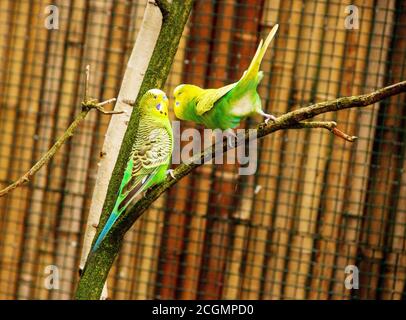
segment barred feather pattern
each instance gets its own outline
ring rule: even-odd
[[[165,127],[157,127],[149,121],[145,121],[138,129],[136,142],[133,146],[131,154],[131,158],[133,162],[132,174],[132,178],[123,189],[123,195],[134,187],[135,182],[138,182],[137,177],[149,174],[157,167],[168,162],[171,155],[173,141],[172,136]]]

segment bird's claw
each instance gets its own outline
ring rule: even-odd
[[[269,121],[272,120],[274,122],[276,119],[276,117],[270,114],[266,114],[265,116],[266,120],[265,118],[265,122],[267,125]]]
[[[264,111],[260,110],[259,109],[258,114],[259,114],[264,117],[265,117],[265,124],[268,124],[269,120],[275,121],[276,119],[276,117],[274,115],[265,113]]]
[[[166,171],[167,176],[169,174],[172,178],[176,180],[176,178],[174,174],[174,170],[172,169],[170,169]]]
[[[235,146],[234,145],[233,140],[237,139],[237,137],[234,131],[230,129],[227,129],[224,133],[227,137],[228,145],[231,147]]]

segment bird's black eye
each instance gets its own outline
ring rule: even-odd
[[[154,99],[157,99],[157,97],[158,96],[154,95]]]

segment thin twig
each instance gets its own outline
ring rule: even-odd
[[[116,101],[116,98],[113,98],[106,100],[97,104],[97,105],[98,110],[102,109],[100,107],[104,106],[104,105],[112,103]],[[119,113],[124,113],[121,111],[117,111],[114,113],[118,114]],[[105,111],[103,112],[107,112],[109,111]]]
[[[85,91],[82,105],[82,110],[77,116],[68,128],[64,133],[55,143],[26,173],[13,183],[0,191],[0,197],[1,197],[7,194],[11,191],[24,184],[28,182],[32,176],[51,160],[56,153],[65,142],[68,139],[73,136],[75,130],[78,126],[85,118],[90,110],[95,109],[104,114],[112,115],[122,113],[122,111],[108,111],[104,110],[103,106],[109,103],[116,101],[115,97],[102,102],[97,102],[97,100],[89,98],[89,91],[90,67],[88,64],[86,67]]]
[[[87,103],[89,99],[89,92],[90,74],[90,65],[88,65],[86,66],[85,77],[86,75],[85,82],[85,91],[84,95],[83,102]]]
[[[309,122],[300,122],[296,124],[294,124],[291,128],[295,129],[310,128],[322,128],[326,129],[330,131],[335,135],[345,140],[350,142],[354,142],[357,138],[356,136],[351,136],[343,132],[336,128],[338,124],[334,121],[311,121]]]
[[[328,130],[331,131],[335,128],[336,128],[337,124],[335,121],[309,121],[305,122],[301,122],[293,125],[293,129],[312,128],[323,128]]]
[[[343,138],[345,140],[350,141],[348,142],[353,142],[359,138],[356,136],[351,136],[341,131],[337,128],[333,128],[332,133],[337,136]]]
[[[107,111],[103,108],[101,103],[100,103],[96,105],[96,109],[100,112],[105,115],[109,115],[120,114],[124,112],[122,111],[114,111],[116,110]],[[117,99],[113,98],[103,102],[102,101],[103,105],[109,103],[113,102]]]
[[[317,115],[328,112],[337,111],[349,108],[360,107],[364,107],[375,103],[386,98],[406,91],[406,80],[392,85],[382,88],[370,93],[356,96],[342,97],[337,99],[318,103],[289,112],[281,116],[276,119],[278,123],[285,122],[289,123],[298,122],[312,118]],[[274,123],[270,122],[267,124],[270,125]]]

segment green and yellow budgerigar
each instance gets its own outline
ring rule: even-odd
[[[175,103],[174,109],[176,117],[182,120],[187,120],[202,124],[211,129],[219,128],[223,130],[237,127],[242,119],[256,113],[266,117],[266,122],[276,117],[265,113],[262,109],[260,97],[257,92],[257,87],[263,76],[263,72],[259,70],[260,64],[269,45],[278,30],[277,23],[272,29],[265,41],[261,41],[255,54],[248,68],[239,81],[217,89],[203,89],[197,86],[189,84],[183,84],[176,87],[174,91]]]
[[[97,250],[103,240],[121,214],[133,203],[135,198],[152,186],[161,182],[166,178],[173,148],[173,134],[168,114],[168,99],[163,91],[156,89],[150,89],[142,98],[137,111],[139,116],[139,125],[137,131],[137,135],[125,170],[113,211],[110,215],[107,222],[99,235],[93,248],[93,251]]]

